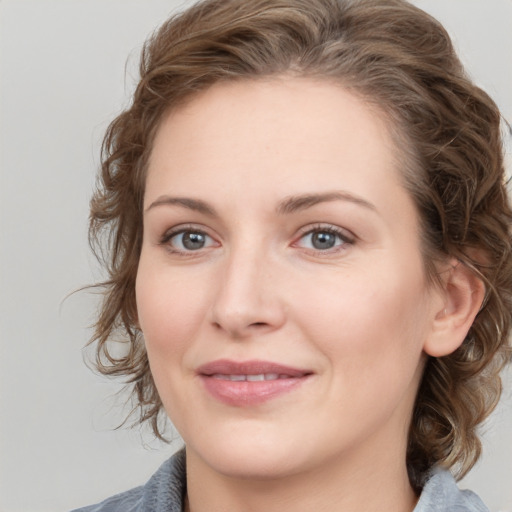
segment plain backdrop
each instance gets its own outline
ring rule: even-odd
[[[93,374],[84,364],[82,351],[97,304],[94,294],[83,292],[66,297],[72,291],[102,276],[88,249],[86,238],[88,203],[98,165],[99,143],[108,123],[126,103],[135,82],[138,53],[146,36],[183,3],[170,0],[0,0],[0,415],[0,512],[62,512],[100,499],[144,482],[179,445],[179,440],[169,446],[154,441],[152,435],[136,430],[115,430],[124,413],[113,395],[120,390],[120,385]],[[499,104],[505,117],[512,122],[512,0],[417,0],[417,4],[439,18],[449,30],[471,75]],[[471,487],[481,495],[493,511],[512,511],[512,380],[507,379],[504,400],[484,429],[484,459],[460,485]]]

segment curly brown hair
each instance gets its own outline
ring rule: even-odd
[[[393,134],[404,182],[420,212],[426,275],[435,280],[435,260],[448,255],[468,266],[486,285],[486,299],[461,347],[446,357],[428,359],[417,397],[409,435],[407,462],[412,486],[419,490],[424,473],[436,463],[452,468],[460,478],[475,464],[481,449],[476,428],[495,407],[501,392],[500,370],[510,359],[509,333],[512,307],[511,213],[506,196],[499,112],[492,99],[468,79],[445,30],[433,17],[402,0],[206,0],[169,19],[145,44],[140,62],[140,79],[130,106],[112,122],[104,138],[101,173],[91,202],[90,241],[108,272],[108,279],[100,285],[105,293],[92,340],[96,344],[98,369],[104,374],[127,376],[140,409],[140,421],[149,420],[160,438],[159,418],[163,407],[151,375],[142,335],[136,326],[135,283],[142,238],[142,211],[146,168],[153,140],[163,116],[186,99],[220,81],[247,80],[286,73],[319,78],[341,84],[385,114]],[[125,342],[126,352],[116,355],[111,349],[111,342]]]

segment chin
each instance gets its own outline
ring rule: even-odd
[[[214,472],[233,478],[259,480],[270,480],[282,478],[300,472],[303,467],[302,459],[308,460],[308,456],[301,457],[297,450],[286,447],[286,443],[281,442],[274,444],[266,440],[259,443],[253,438],[248,440],[243,440],[231,439],[218,442],[202,449],[195,449],[187,445],[187,457],[200,457]]]

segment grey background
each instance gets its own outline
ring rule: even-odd
[[[121,386],[95,375],[84,365],[81,349],[90,334],[87,327],[95,314],[95,295],[82,292],[63,300],[70,292],[101,277],[86,243],[87,206],[98,164],[99,142],[108,122],[126,103],[135,81],[137,56],[146,35],[183,2],[167,0],[4,0],[0,2],[0,504],[0,512],[58,512],[89,503],[141,483],[178,447],[179,441],[168,448],[137,430],[113,430],[124,416],[114,396]],[[439,18],[450,31],[471,74],[497,101],[507,119],[512,122],[512,0],[417,0],[417,4]],[[485,451],[483,460],[462,484],[479,492],[493,511],[512,511],[512,378],[507,379],[505,400],[484,429]]]

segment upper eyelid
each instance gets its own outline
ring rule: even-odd
[[[211,234],[211,230],[206,227],[199,224],[192,224],[187,223],[183,224],[179,224],[170,228],[165,230],[161,237],[162,239],[166,238],[169,239],[176,235],[187,231],[204,233],[212,238],[215,237]]]
[[[293,245],[298,242],[301,238],[310,233],[317,231],[328,231],[336,234],[346,241],[352,243],[354,243],[358,238],[352,231],[337,225],[330,223],[317,222],[300,227],[293,237],[291,244]],[[187,231],[204,233],[218,243],[222,241],[221,237],[219,237],[217,233],[214,234],[210,228],[202,224],[190,223],[184,223],[171,227],[164,231],[160,237],[160,243],[166,243],[173,237],[179,234]]]
[[[327,223],[315,223],[300,228],[298,238],[302,237],[307,234],[311,233],[315,231],[323,231],[321,230],[332,232],[337,234],[348,239],[355,241],[357,237],[354,233],[346,228],[341,227],[333,224]]]
[[[212,246],[220,246],[220,244],[216,238],[210,234],[207,230],[188,225],[179,225],[165,231],[159,238],[157,245],[164,247],[171,253],[175,255],[187,256],[188,257],[198,256],[203,253],[203,251],[211,248],[211,246],[202,247],[195,250],[176,248],[172,242],[173,238],[187,232],[197,233],[201,233],[205,235],[213,242]]]

